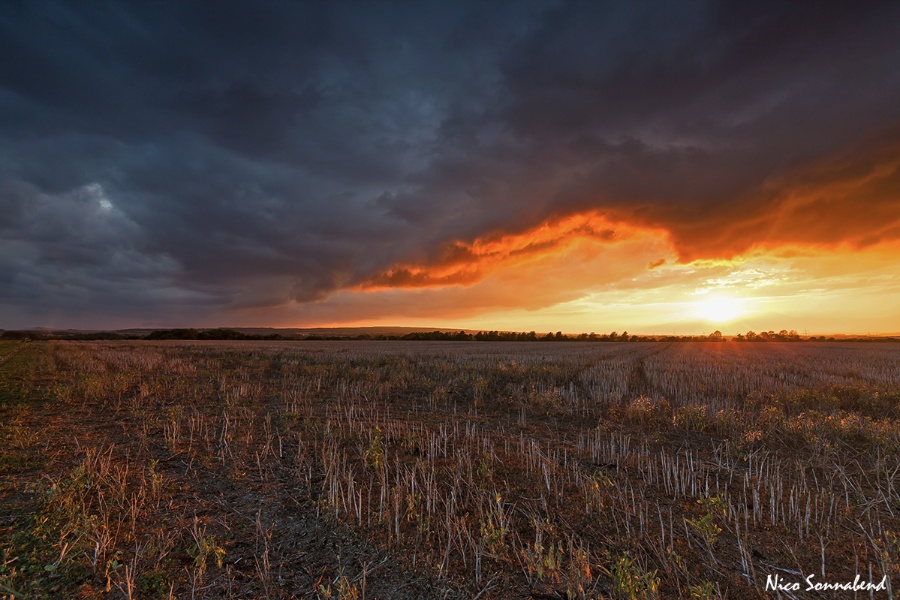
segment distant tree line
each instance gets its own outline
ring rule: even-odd
[[[352,339],[433,341],[494,341],[517,342],[627,342],[650,341],[686,341],[723,342],[728,340],[718,331],[706,336],[647,336],[631,335],[626,331],[620,334],[614,331],[608,334],[587,333],[575,334],[564,334],[560,331],[543,334],[539,334],[534,331],[526,332],[516,332],[492,330],[488,331],[480,331],[473,334],[464,331],[452,332],[435,330],[428,332],[414,332],[403,335],[362,335]],[[318,336],[313,339],[346,339],[348,338],[324,338]]]
[[[403,335],[377,334],[362,334],[354,336],[322,335],[293,336],[276,333],[260,335],[245,333],[234,329],[222,328],[209,329],[177,328],[157,330],[145,336],[112,332],[82,332],[38,330],[9,330],[0,332],[0,339],[19,340],[61,339],[66,340],[298,340],[388,340],[415,341],[492,341],[515,342],[726,342],[730,340],[718,330],[708,335],[632,335],[627,332],[564,334],[560,331],[539,334],[534,331],[518,332],[493,330],[474,333],[435,330],[408,333]],[[835,337],[817,336],[801,337],[795,330],[763,331],[757,333],[751,330],[744,334],[738,334],[729,339],[734,342],[766,342],[835,341]],[[897,342],[900,338],[892,337],[858,337],[854,338],[840,338],[840,341],[864,341]]]
[[[199,329],[178,329],[158,330],[151,333],[144,338],[150,340],[277,340],[290,339],[276,333],[264,335],[258,335],[248,334],[232,329],[220,328],[205,330],[200,330]]]
[[[79,340],[83,341],[96,340],[133,340],[144,339],[142,335],[130,335],[109,331],[85,332],[59,331],[52,331],[44,329],[38,330],[8,330],[0,332],[0,339],[11,340],[23,340],[27,341],[38,340]]]
[[[788,341],[804,341],[795,330],[780,330],[777,334],[773,331],[763,331],[758,334],[751,330],[744,334],[738,334],[734,336],[733,341],[745,342]],[[807,338],[813,340],[818,338]],[[829,338],[832,340],[835,338]]]
[[[40,331],[18,330],[12,330],[8,331],[4,331],[0,336],[2,339],[13,340],[36,339],[47,337],[45,333]]]
[[[583,333],[576,335],[563,334],[561,331],[551,332],[541,335],[534,331],[526,332],[516,332],[493,330],[489,331],[480,331],[474,334],[469,334],[462,330],[456,333],[439,331],[423,332],[415,332],[400,336],[378,336],[374,339],[423,340],[458,341],[528,341],[555,342],[578,341],[615,341],[619,342],[638,341],[645,339],[638,336],[630,336],[626,331],[621,334],[614,332],[609,334]]]

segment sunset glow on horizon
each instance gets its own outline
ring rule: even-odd
[[[715,323],[729,323],[744,315],[743,299],[717,295],[717,296],[697,302],[697,317]]]
[[[465,271],[452,270],[459,266],[440,259],[436,276],[424,266],[404,266],[357,290],[343,291],[308,308],[320,316],[315,326],[323,327],[396,325],[403,316],[419,311],[418,317],[404,321],[404,325],[448,328],[561,331],[569,333],[623,331],[645,334],[698,334],[720,329],[727,335],[757,331],[792,329],[812,335],[831,333],[888,333],[900,331],[896,306],[900,306],[900,285],[895,281],[897,245],[881,245],[863,249],[834,249],[786,247],[776,251],[755,250],[731,259],[703,259],[681,264],[662,232],[631,231],[626,235],[601,238],[592,233],[563,241],[556,237],[540,251],[521,253],[496,250],[504,239],[496,237],[490,258],[479,264],[466,252]],[[472,280],[455,285],[441,282],[466,272]],[[363,319],[329,320],[332,311],[342,315],[365,314]],[[524,245],[520,238],[505,241],[515,248]],[[402,272],[402,285],[384,285],[384,281],[400,281]],[[839,327],[833,315],[841,315]]]
[[[299,2],[217,7],[168,1],[154,7],[81,6],[55,0],[0,8],[0,154],[0,328],[82,328],[405,326],[494,330],[695,334],[790,330],[819,334],[900,334],[900,37],[900,5],[821,7],[708,2],[666,4],[536,2],[495,4],[424,2],[402,7]]]

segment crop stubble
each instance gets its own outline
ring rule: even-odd
[[[900,520],[900,359],[893,344],[839,343],[543,343],[318,341],[314,342],[35,342],[0,346],[0,457],[0,597],[308,597],[359,598],[554,597],[593,598],[763,597],[768,575],[795,582],[812,573],[819,581],[892,580]]]

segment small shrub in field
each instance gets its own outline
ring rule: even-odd
[[[705,512],[700,518],[692,520],[688,518],[687,522],[702,538],[710,546],[716,542],[718,536],[723,529],[716,524],[716,519],[725,517],[727,513],[721,498],[717,496],[700,498],[697,503],[701,504]]]
[[[379,427],[375,426],[369,445],[364,454],[366,465],[375,470],[380,469],[384,463],[384,456],[385,452],[383,443],[384,437]]]
[[[646,571],[641,568],[637,561],[628,556],[621,556],[608,572],[612,580],[612,591],[615,597],[621,600],[649,600],[656,597],[659,589],[660,580],[656,570]]]
[[[705,582],[692,585],[689,589],[692,599],[701,600],[712,600],[717,597],[715,586],[712,582],[705,581]]]
[[[687,405],[678,407],[675,411],[673,417],[673,426],[677,429],[688,431],[697,431],[701,432],[707,430],[708,422],[705,407]]]

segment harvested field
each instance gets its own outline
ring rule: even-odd
[[[807,577],[812,583],[886,582],[873,597],[892,598],[900,515],[900,351],[888,343],[757,343],[175,342],[11,342],[0,344],[0,597],[58,598],[763,598],[777,575],[785,598],[829,598],[833,592],[807,591]]]

